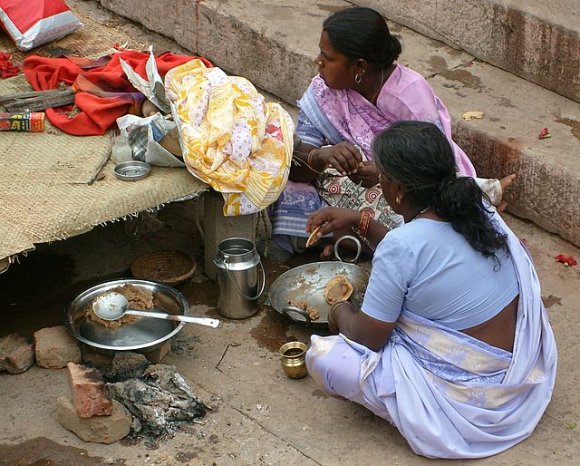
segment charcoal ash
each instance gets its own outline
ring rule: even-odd
[[[153,438],[159,438],[173,435],[180,427],[189,425],[201,418],[207,413],[208,407],[194,395],[192,389],[182,375],[172,365],[156,364],[148,367],[140,377],[107,384],[107,388],[111,396],[123,404],[135,418],[131,435]]]

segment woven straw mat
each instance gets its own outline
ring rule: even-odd
[[[111,135],[91,137],[77,137],[68,135],[56,129],[46,122],[46,131],[41,133],[0,132],[0,274],[23,252],[34,250],[35,244],[52,242],[87,232],[97,225],[111,221],[179,199],[193,197],[207,189],[206,185],[189,174],[186,169],[153,167],[151,175],[134,183],[118,180],[113,173],[114,163],[110,161]],[[80,56],[97,56],[108,51],[114,42],[128,42],[137,48],[126,35],[98,23],[86,17],[81,17],[85,27],[69,36],[28,53],[50,56],[50,50],[64,49]],[[29,86],[22,76],[0,81],[0,95],[29,91]],[[0,34],[0,49],[14,52],[14,61],[20,64],[24,55],[15,49],[4,34]]]

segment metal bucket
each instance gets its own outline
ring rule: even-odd
[[[265,272],[259,255],[252,241],[239,237],[232,237],[219,242],[217,253],[213,261],[217,268],[217,279],[219,291],[218,304],[218,312],[225,317],[233,319],[242,319],[254,315],[258,309],[257,301],[264,291],[265,283]],[[261,271],[261,287],[260,283],[259,267]]]

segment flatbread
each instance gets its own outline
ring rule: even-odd
[[[342,275],[337,275],[330,280],[327,284],[325,288],[324,295],[326,302],[330,305],[340,301],[344,301],[349,299],[353,292],[353,287],[351,283],[346,276]]]
[[[313,230],[306,242],[306,247],[309,247],[316,243],[318,240],[317,234],[322,226],[323,225],[319,225],[314,231]]]

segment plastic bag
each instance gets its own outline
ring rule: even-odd
[[[121,149],[121,145],[129,144],[132,151],[132,158],[138,160],[146,162],[151,165],[169,167],[185,167],[184,163],[167,150],[159,143],[175,126],[174,122],[166,119],[161,113],[157,113],[149,117],[143,118],[130,114],[124,116],[117,119],[117,123],[120,130],[120,137],[115,141],[114,154],[126,151]]]
[[[27,51],[38,46],[63,37],[81,28],[83,25],[71,11],[63,0],[0,0],[0,23],[2,27],[9,35],[20,50]]]

